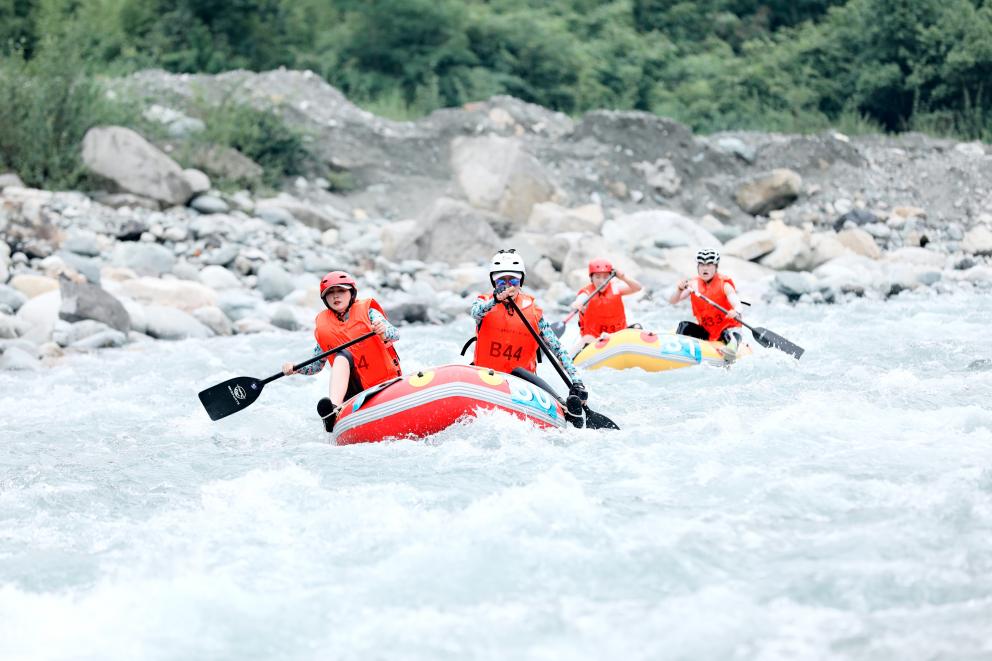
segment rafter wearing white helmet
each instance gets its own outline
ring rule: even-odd
[[[526,275],[526,268],[522,256],[516,253],[515,249],[508,249],[497,252],[491,259],[489,272],[491,284],[495,285],[497,277],[505,275],[518,275],[522,285]]]

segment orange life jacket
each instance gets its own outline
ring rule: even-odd
[[[342,322],[332,310],[325,310],[318,314],[316,321],[315,337],[322,350],[325,351],[372,331],[369,315],[370,308],[374,308],[385,316],[383,309],[374,299],[361,299],[355,301],[348,313],[348,319]],[[400,362],[397,353],[391,346],[387,347],[381,338],[377,335],[347,348],[353,358],[356,372],[364,390],[401,374]]]
[[[691,295],[691,306],[698,323],[706,329],[709,334],[710,341],[718,340],[725,329],[742,326],[740,322],[729,317],[698,297]],[[733,280],[717,273],[708,283],[697,277],[695,279],[700,293],[726,309],[731,309],[731,305],[724,289],[724,284],[729,284],[736,290]]]
[[[621,295],[614,292],[612,282],[588,301],[584,311],[579,314],[579,326],[582,335],[589,335],[598,336],[602,333],[612,333],[627,327],[625,310]],[[595,286],[591,283],[581,289],[577,294],[588,296],[595,290]]]
[[[532,372],[536,371],[538,344],[514,310],[503,304],[498,302],[483,318],[478,327],[474,361],[474,365],[509,373],[516,367],[522,367]],[[520,293],[514,300],[517,306],[536,332],[543,314],[541,308],[537,306],[533,297]],[[491,300],[493,295],[479,295],[481,300]]]

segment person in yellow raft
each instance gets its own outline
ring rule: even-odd
[[[615,269],[609,260],[597,258],[589,261],[589,271],[590,283],[578,291],[575,299],[570,307],[579,312],[579,325],[581,336],[574,350],[576,352],[598,339],[628,327],[625,308],[622,298],[642,290],[642,285],[634,279]],[[600,287],[612,277],[614,279],[605,287]]]
[[[392,345],[399,337],[397,329],[388,321],[382,308],[374,298],[357,299],[357,281],[345,271],[334,271],[325,275],[320,282],[320,298],[327,309],[317,314],[315,331],[316,345],[314,355],[321,353],[373,331],[374,336],[337,353],[332,356],[329,396],[319,400],[317,405],[318,415],[322,418],[326,432],[331,432],[342,403],[362,391],[401,375],[401,369],[398,355]],[[283,373],[314,375],[321,371],[328,359],[324,358],[294,372],[292,363],[283,364]]]
[[[725,346],[720,351],[727,362],[735,361],[742,339],[741,329],[742,305],[732,279],[717,272],[721,255],[716,249],[702,249],[697,252],[697,277],[680,280],[668,302],[675,304],[691,296],[691,307],[697,322],[681,321],[676,333],[704,340],[725,342]],[[730,311],[728,316],[698,296],[703,296]]]

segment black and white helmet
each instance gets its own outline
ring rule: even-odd
[[[495,280],[497,275],[509,273],[518,274],[522,285],[526,275],[526,270],[522,256],[516,253],[515,249],[505,249],[496,253],[491,260],[489,273],[491,282],[495,287]]]
[[[720,254],[717,250],[710,248],[702,249],[697,252],[696,257],[697,263],[702,264],[711,264],[718,265],[720,261]]]

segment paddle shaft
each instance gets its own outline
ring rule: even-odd
[[[512,297],[508,297],[506,301],[510,307],[514,310],[529,332],[547,356],[549,360],[557,372],[570,390],[573,384],[556,356],[550,350],[544,339],[540,335],[532,326],[516,304]]]
[[[609,277],[602,283],[588,296],[579,309],[576,309],[569,313],[561,323],[565,325],[577,314],[581,313],[587,306],[594,296],[598,294],[608,283],[616,277],[616,272],[612,271]]]
[[[293,366],[294,372],[306,366],[339,352],[376,335],[376,332],[370,332],[311,358]],[[262,386],[282,377],[286,376],[283,372],[279,372],[261,381]]]

